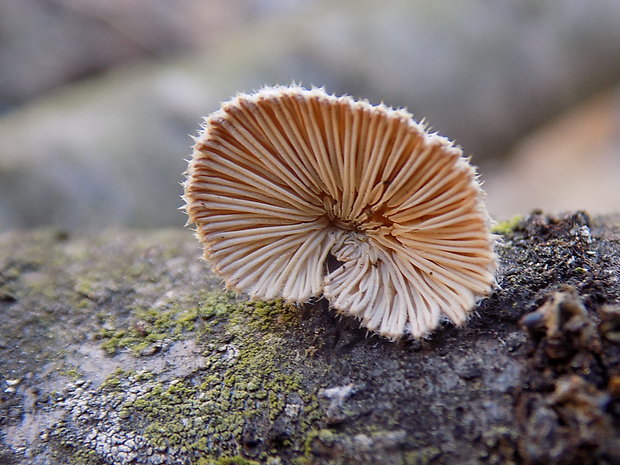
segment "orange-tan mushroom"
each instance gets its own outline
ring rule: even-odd
[[[406,334],[419,338],[437,327],[443,315],[456,324],[462,324],[478,297],[488,294],[494,283],[496,263],[488,216],[474,169],[451,142],[438,134],[430,133],[407,112],[325,93],[322,89],[278,86],[265,88],[252,95],[240,94],[208,117],[195,143],[184,186],[185,209],[204,247],[206,259],[231,288],[248,293],[252,298],[269,299],[280,297],[300,304],[323,294],[336,311],[359,318],[367,328],[395,340]]]

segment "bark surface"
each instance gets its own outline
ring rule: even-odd
[[[522,464],[611,464],[620,462],[620,224],[617,216],[592,220],[582,212],[556,217],[536,213],[500,228],[498,289],[477,307],[464,328],[445,324],[426,340],[393,343],[366,333],[354,319],[338,316],[321,301],[299,308],[280,302],[252,302],[228,292],[200,259],[198,244],[188,231],[111,231],[73,236],[59,231],[8,232],[0,236],[0,462],[4,464],[299,464]]]

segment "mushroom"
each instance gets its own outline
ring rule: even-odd
[[[322,88],[307,89],[297,86],[274,86],[250,94],[239,94],[207,118],[195,144],[184,185],[185,209],[204,247],[205,257],[229,288],[245,292],[255,299],[283,298],[299,304],[323,295],[337,312],[357,317],[368,329],[394,340],[408,334],[417,339],[435,329],[443,315],[460,326],[479,297],[487,295],[494,284],[496,263],[488,216],[474,168],[453,143],[416,122],[408,112],[326,93]]]

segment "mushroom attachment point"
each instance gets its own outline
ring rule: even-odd
[[[323,89],[275,86],[250,95],[241,93],[207,118],[195,144],[184,185],[185,209],[204,247],[206,259],[229,286],[258,299],[283,298],[290,302],[304,303],[323,294],[337,312],[357,317],[367,328],[393,340],[408,335],[417,338],[430,333],[444,316],[461,325],[477,299],[489,293],[495,282],[496,258],[482,191],[475,172],[460,150],[444,137],[428,131],[407,112],[325,93]]]

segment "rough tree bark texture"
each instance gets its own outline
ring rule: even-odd
[[[476,309],[465,328],[445,324],[427,340],[392,343],[360,330],[355,320],[334,315],[321,301],[298,309],[280,302],[251,302],[227,292],[200,260],[198,245],[187,231],[151,232],[104,232],[90,236],[47,231],[6,233],[0,237],[0,429],[0,462],[4,464],[327,464],[455,464],[482,463],[609,464],[620,463],[620,230],[617,217],[593,221],[584,213],[556,217],[534,214],[516,224],[504,225],[498,251],[500,259],[499,288]]]

